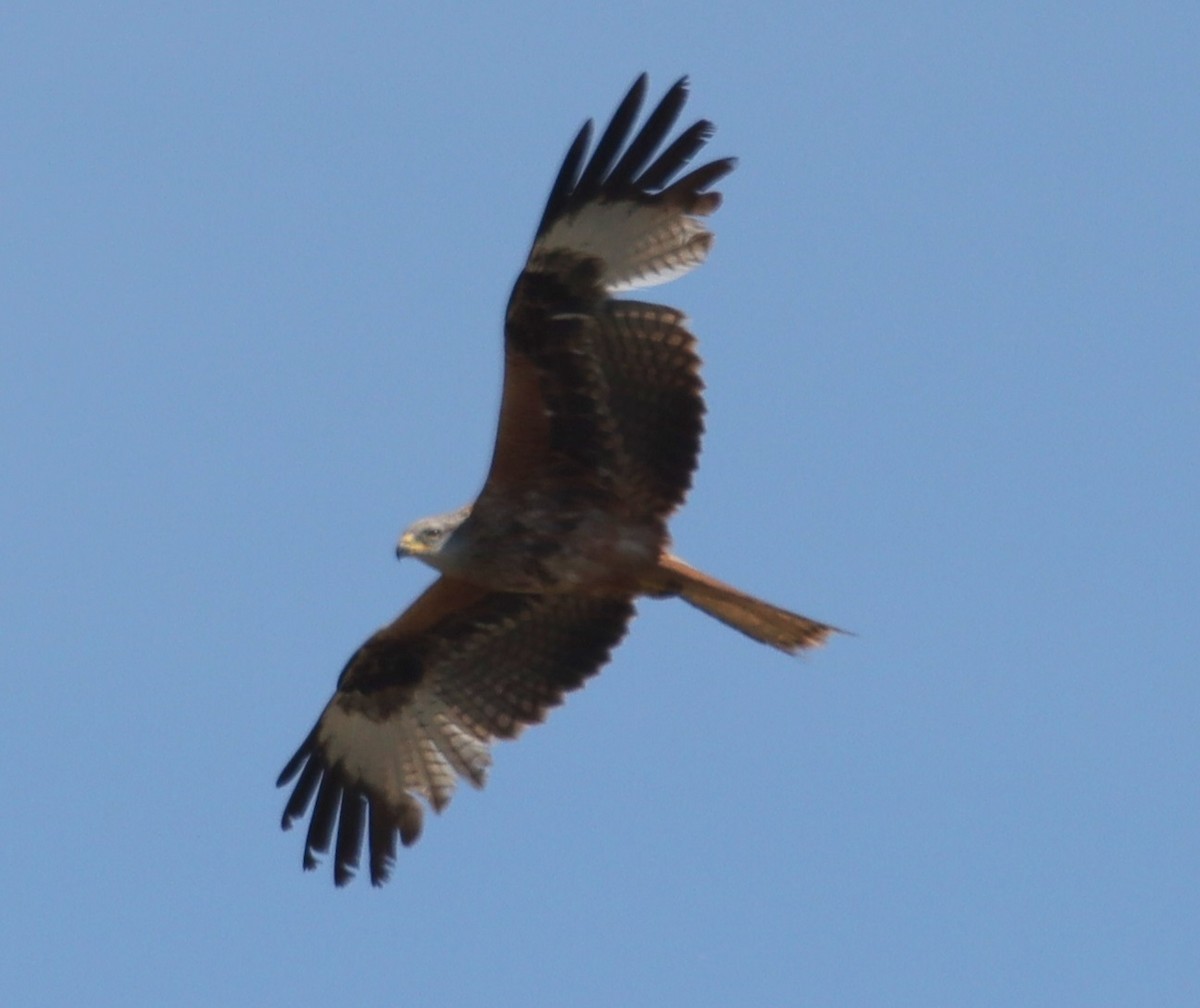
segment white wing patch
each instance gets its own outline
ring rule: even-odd
[[[413,703],[380,719],[333,699],[323,714],[316,739],[328,766],[338,768],[346,781],[394,809],[411,803],[411,794],[421,795],[439,812],[451,801],[459,773],[477,787],[484,785],[491,758],[487,745],[454,719],[453,714],[435,697],[415,697]]]
[[[615,293],[667,283],[704,262],[712,245],[713,235],[699,220],[669,205],[648,205],[629,200],[599,200],[559,219],[536,243],[531,256],[530,267],[536,270],[540,256],[558,251],[595,258],[602,263],[601,284],[608,293]]]

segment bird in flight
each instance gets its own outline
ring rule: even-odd
[[[366,842],[371,883],[387,881],[397,844],[412,845],[422,832],[422,800],[439,812],[450,802],[458,777],[483,786],[493,740],[514,737],[599,670],[626,632],[637,596],[678,597],[754,639],[789,653],[822,643],[835,628],[759,600],[703,573],[672,554],[666,521],[685,498],[699,454],[704,408],[696,342],[681,311],[615,294],[668,281],[704,262],[713,240],[703,221],[722,200],[711,187],[734,168],[734,158],[717,159],[682,174],[713,133],[712,123],[700,119],[666,143],[687,98],[686,77],[673,85],[635,133],[648,82],[644,73],[627,93],[591,153],[592,122],[585,123],[568,150],[506,309],[503,399],[491,467],[475,504],[412,524],[399,540],[397,554],[421,559],[441,575],[407,610],[368,639],[345,664],[332,699],[278,778],[279,787],[295,781],[281,820],[287,830],[312,807],[302,861],[307,870],[333,845],[334,880],[341,887],[355,875]]]

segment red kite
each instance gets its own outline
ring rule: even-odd
[[[441,575],[406,611],[363,644],[347,662],[331,700],[277,782],[296,782],[282,817],[285,830],[314,805],[305,843],[304,867],[310,870],[335,841],[334,874],[338,886],[353,878],[366,835],[371,881],[382,885],[394,862],[397,835],[406,847],[419,838],[423,799],[438,812],[449,803],[459,775],[481,787],[490,762],[489,744],[538,721],[603,665],[627,630],[637,596],[678,597],[756,640],[790,653],[822,642],[835,628],[760,601],[696,570],[670,553],[667,519],[684,500],[699,454],[704,408],[696,342],[677,309],[612,295],[665,282],[702,263],[713,239],[703,222],[721,203],[712,186],[734,168],[733,158],[715,160],[680,174],[713,133],[709,121],[696,121],[662,149],[687,98],[686,78],[674,85],[631,138],[647,86],[645,74],[634,83],[590,155],[591,121],[577,134],[554,183],[527,261],[512,291],[505,320],[505,375],[495,451],[484,487],[472,506],[414,523],[402,536],[396,552],[423,560]]]

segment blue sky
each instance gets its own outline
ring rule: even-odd
[[[1200,995],[1200,696],[1196,605],[1200,595],[1199,16],[1187,5],[648,5],[617,2],[586,10],[551,4],[413,12],[394,5],[15,5],[4,14],[0,148],[1,496],[0,616],[8,674],[0,719],[4,856],[0,861],[0,987],[8,1004],[901,1005],[1194,1005]],[[677,603],[648,602],[611,666],[542,726],[501,747],[486,791],[462,791],[379,891],[300,871],[302,835],[280,833],[274,777],[312,723],[352,648],[417,594],[431,575],[390,552],[404,524],[472,497],[489,458],[500,376],[500,314],[561,156],[583,118],[604,117],[643,68],[657,91],[689,72],[693,112],[719,124],[712,152],[738,155],[708,265],[653,296],[688,311],[706,356],[710,427],[694,495],[673,526],[684,557],[762,596],[857,632],[800,661],[769,652]]]

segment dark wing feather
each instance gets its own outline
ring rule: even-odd
[[[625,142],[642,104],[649,79],[644,72],[637,79],[616,110],[608,126],[598,142],[590,160],[585,168],[573,194],[575,200],[582,203],[599,196],[610,172],[614,161]]]
[[[627,508],[639,514],[665,515],[682,503],[697,462],[703,430],[704,405],[696,343],[681,313],[665,306],[615,298],[598,314],[592,346],[599,369],[605,377],[615,438],[621,446],[620,496]]]
[[[673,141],[652,165],[642,173],[639,182],[644,189],[652,191],[662,189],[674,174],[681,170],[712,136],[714,130],[712,124],[704,119],[689,127]],[[723,159],[710,164],[719,167],[722,175],[728,173],[733,167],[732,159]]]
[[[666,139],[686,103],[688,91],[687,77],[679,79],[667,92],[621,155],[620,152],[633,128],[647,89],[647,75],[641,74],[623,99],[589,159],[584,160],[593,125],[589,120],[577,134],[554,183],[536,233],[537,240],[547,234],[556,223],[594,202],[626,200],[646,206],[654,205],[672,177],[682,171],[713,134],[713,124],[703,119],[686,128],[658,157],[648,169],[642,170]],[[681,199],[679,209],[684,213],[710,214],[718,202],[700,198],[707,186],[692,191],[690,199]],[[732,171],[736,160],[727,157],[711,163],[720,177]]]
[[[651,191],[657,187],[648,183],[645,178],[638,175],[666,138],[686,103],[687,94],[686,79],[682,79],[670,89],[651,114],[610,174],[611,179],[630,184],[636,179],[636,190]],[[644,83],[646,79],[644,73],[640,79]]]
[[[537,722],[607,661],[633,613],[632,600],[492,593],[443,576],[396,621],[375,634],[351,658],[323,715],[278,779],[281,786],[297,779],[284,811],[283,826],[288,829],[316,799],[305,842],[304,865],[307,870],[333,845],[335,882],[342,886],[353,877],[366,837],[372,883],[383,884],[394,861],[397,834],[407,847],[420,835],[422,815],[418,795],[439,811],[449,802],[457,774],[480,786],[485,780],[491,740],[514,737],[524,726]]]
[[[514,286],[506,318],[506,368],[504,394],[491,470],[475,509],[511,507],[533,489],[556,499],[594,506],[625,508],[635,520],[662,520],[684,498],[699,450],[703,408],[698,358],[681,314],[669,308],[637,304],[627,313],[612,292],[663,282],[701,263],[713,238],[699,219],[715,210],[721,198],[709,188],[734,167],[733,159],[716,160],[675,179],[712,134],[712,125],[703,119],[688,127],[660,153],[688,97],[686,78],[673,85],[635,133],[633,129],[647,89],[643,74],[625,96],[589,158],[590,122],[576,136],[552,188],[526,267]],[[623,413],[632,402],[636,413]]]
[[[562,214],[571,195],[575,191],[579,181],[580,171],[592,135],[593,125],[590,119],[580,129],[566,155],[551,189],[537,232],[541,234],[553,220]]]

